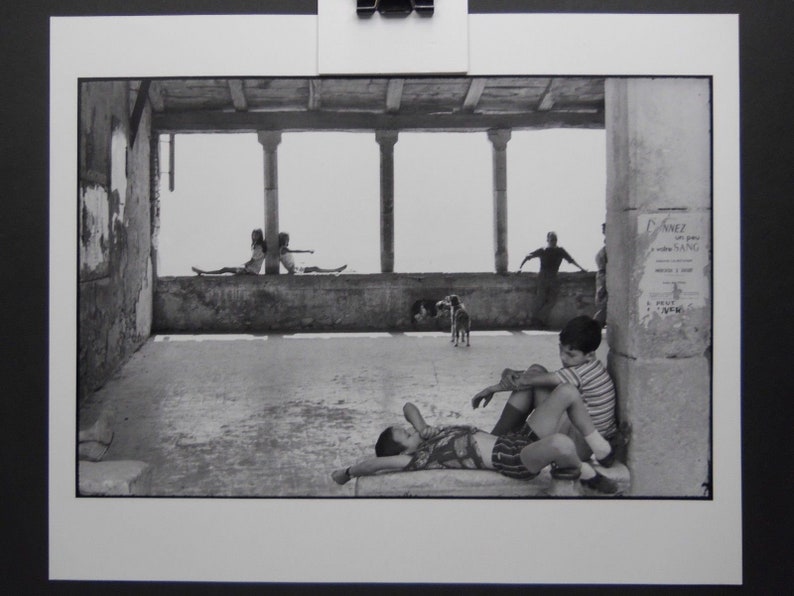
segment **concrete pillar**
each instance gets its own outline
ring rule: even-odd
[[[265,274],[279,274],[278,241],[279,226],[278,209],[278,169],[277,148],[281,140],[281,131],[258,131],[258,140],[263,145],[264,157],[265,221],[264,231],[268,249],[265,261]]]
[[[493,192],[493,221],[495,270],[498,274],[507,272],[508,266],[507,233],[507,183],[506,150],[507,143],[511,137],[511,129],[496,129],[488,131],[488,137],[492,144]]]
[[[169,138],[169,191],[174,193],[175,187],[175,135],[170,133]]]
[[[376,131],[376,139],[380,148],[380,187],[381,241],[381,273],[391,273],[394,269],[394,146],[398,139],[398,131]]]
[[[627,449],[633,496],[706,496],[710,488],[711,439],[710,435],[711,265],[710,88],[707,79],[606,79],[607,182],[607,284],[610,293],[608,309],[609,365],[617,384],[620,420],[631,426],[632,439]]]

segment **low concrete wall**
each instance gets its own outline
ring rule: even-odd
[[[285,331],[347,331],[392,330],[396,331],[448,329],[448,322],[438,320],[412,325],[410,316],[411,304],[420,299],[438,300],[451,293],[459,294],[471,315],[473,329],[528,328],[538,275],[530,273],[500,275],[485,273],[461,274],[428,273],[422,274],[324,275],[291,275],[163,277],[157,280],[154,296],[153,332],[223,333]],[[560,273],[560,297],[551,314],[551,328],[559,328],[573,316],[594,313],[594,273]]]

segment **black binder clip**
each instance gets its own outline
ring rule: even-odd
[[[376,11],[385,16],[405,16],[414,11],[423,16],[432,16],[434,9],[434,0],[357,0],[357,13],[359,17],[368,17],[373,15]]]

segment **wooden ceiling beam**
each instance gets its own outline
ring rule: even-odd
[[[148,92],[148,97],[154,111],[157,112],[163,112],[165,108],[163,92],[161,85],[155,80],[153,80],[150,85]]]
[[[554,79],[550,79],[540,99],[536,108],[539,112],[544,112],[548,111],[552,109],[556,100],[556,99],[552,90]]]
[[[297,131],[371,131],[379,129],[409,131],[483,131],[495,128],[515,129],[578,128],[604,129],[604,111],[595,109],[581,112],[557,112],[553,111],[510,114],[465,114],[461,113],[443,114],[380,114],[342,111],[333,112],[187,112],[154,114],[152,128],[161,133],[252,132],[264,130]]]
[[[318,79],[309,79],[309,91],[308,110],[319,110],[322,104],[321,85],[321,81]]]
[[[481,96],[485,87],[486,82],[484,78],[473,78],[470,83],[462,105],[461,110],[468,113],[474,112],[479,102]]]
[[[248,110],[248,103],[245,95],[243,82],[239,79],[228,79],[228,85],[235,110],[239,112],[244,112]]]
[[[386,98],[386,112],[389,114],[396,114],[400,109],[404,84],[404,79],[390,79],[388,83]]]

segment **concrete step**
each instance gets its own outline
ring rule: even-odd
[[[609,496],[584,487],[579,481],[559,480],[551,477],[550,467],[545,467],[537,477],[529,481],[511,479],[491,470],[454,470],[448,469],[382,473],[371,476],[363,476],[356,479],[355,496],[360,497],[499,497],[516,498],[539,497],[580,497]],[[611,468],[593,467],[600,473],[616,481],[621,489],[616,496],[628,493],[630,486],[630,476],[628,468],[620,463],[615,463]]]
[[[151,479],[152,467],[145,462],[130,460],[96,462],[84,461],[79,461],[79,495],[84,496],[133,496],[151,494]]]

